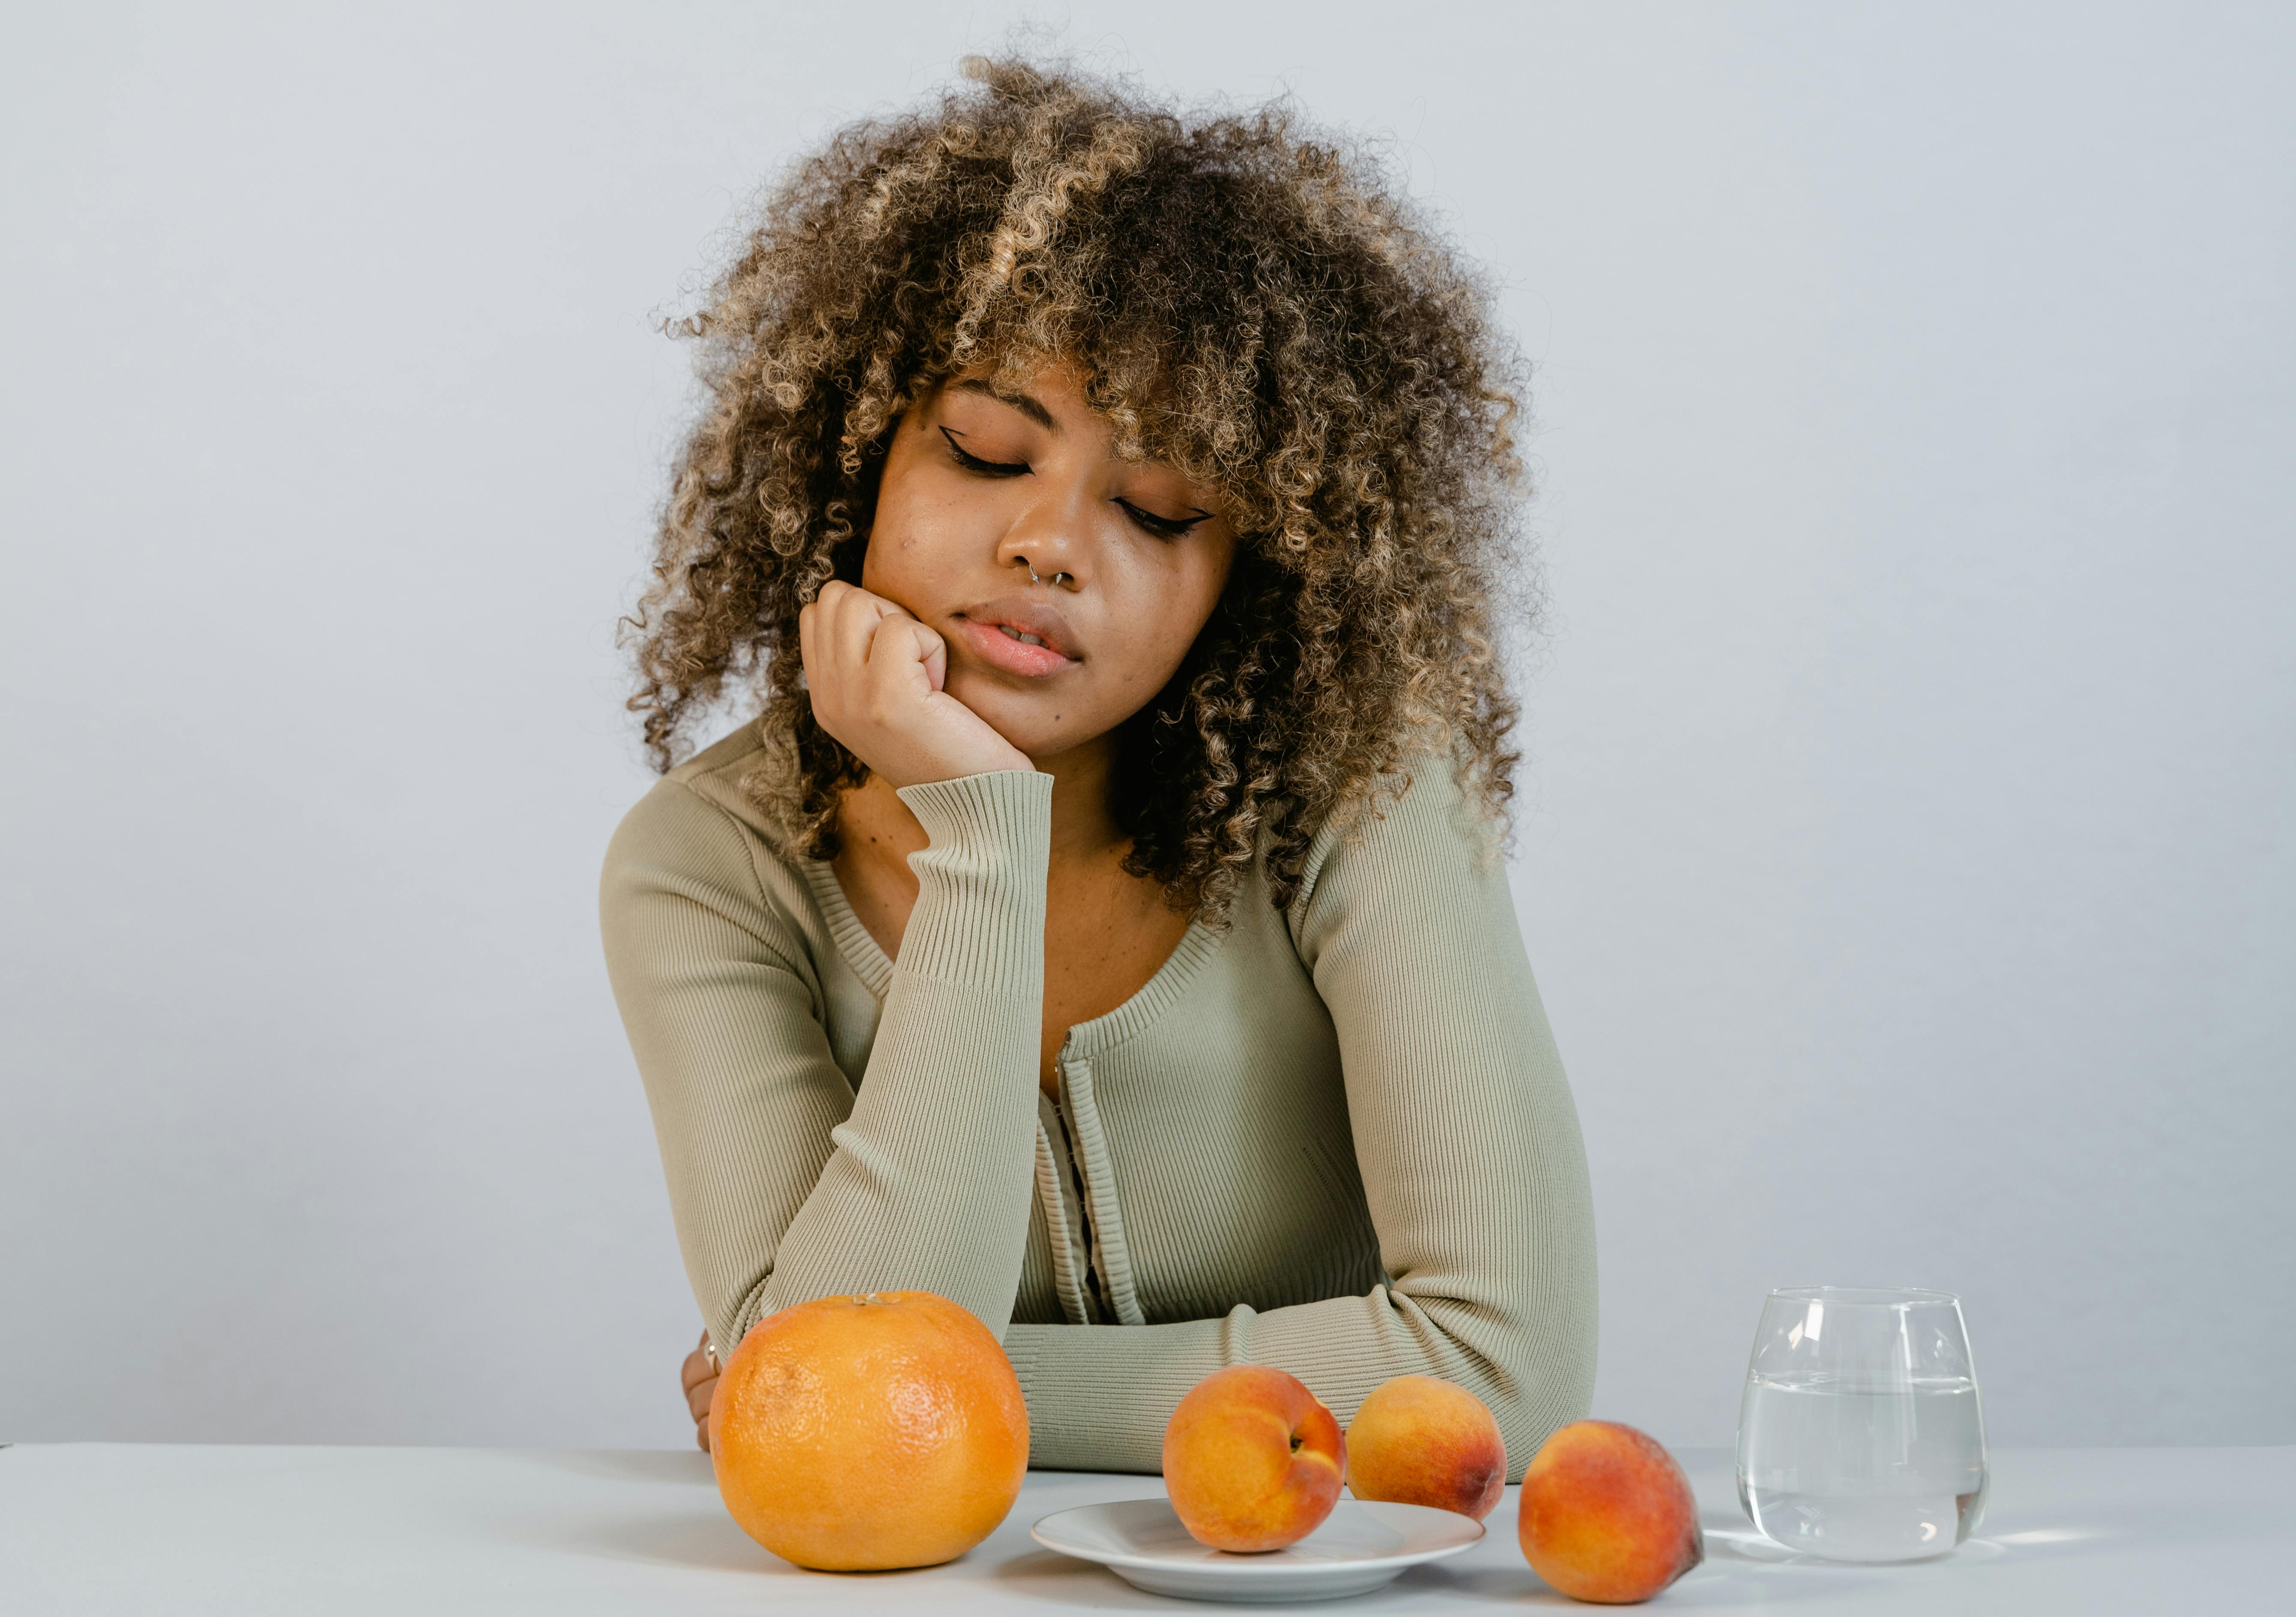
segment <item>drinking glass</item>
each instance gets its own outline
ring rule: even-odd
[[[1780,1289],[1767,1294],[1751,1356],[1737,1436],[1737,1477],[1742,1504],[1760,1532],[1784,1547],[1829,1559],[1867,1563],[1923,1559],[1949,1553],[1974,1530],[1981,1516],[1988,1476],[1981,1408],[1959,1300],[1938,1291],[1818,1286]]]

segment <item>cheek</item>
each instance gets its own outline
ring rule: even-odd
[[[1183,656],[1216,608],[1233,569],[1234,540],[1224,537],[1198,543],[1176,555],[1168,588],[1168,618],[1186,632],[1179,636],[1177,656]]]
[[[890,467],[887,485],[881,491],[863,562],[862,588],[899,601],[904,591],[931,577],[937,551],[936,536],[947,533],[955,514],[925,499],[916,478],[894,479]]]
[[[1126,580],[1120,599],[1111,599],[1112,620],[1130,626],[1123,649],[1128,683],[1159,689],[1185,658],[1218,601],[1226,575],[1225,556],[1185,555],[1160,559]]]

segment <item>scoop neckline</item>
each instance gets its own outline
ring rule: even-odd
[[[1225,935],[1191,916],[1187,928],[1152,976],[1116,1008],[1069,1028],[1062,1049],[1088,1059],[1139,1033],[1167,1009],[1202,963],[1218,951]],[[881,1004],[890,989],[895,963],[862,923],[846,894],[831,860],[803,857],[805,874],[840,951]]]

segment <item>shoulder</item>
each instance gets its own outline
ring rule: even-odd
[[[617,914],[665,892],[709,902],[712,907],[786,911],[808,902],[800,859],[766,813],[743,792],[742,778],[763,761],[759,728],[753,723],[742,725],[663,776],[624,814],[609,843],[601,874],[601,904],[611,930]]]
[[[651,794],[692,796],[710,804],[761,839],[779,849],[782,842],[777,830],[743,788],[743,779],[767,763],[761,727],[754,721],[741,724],[665,774]]]
[[[737,839],[778,859],[790,854],[776,827],[744,791],[742,780],[766,760],[758,725],[743,723],[662,776],[627,812],[615,832],[614,847],[656,834],[718,824],[727,839]]]
[[[1330,818],[1314,837],[1302,868],[1300,890],[1288,912],[1296,931],[1340,902],[1385,890],[1401,893],[1505,880],[1505,820],[1491,810],[1479,785],[1448,753],[1427,752],[1411,756]]]

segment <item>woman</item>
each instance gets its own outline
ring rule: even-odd
[[[1496,840],[1513,758],[1492,600],[1511,538],[1513,363],[1475,286],[1360,162],[1295,133],[1283,112],[1190,118],[1071,74],[973,61],[974,88],[895,122],[849,128],[787,179],[696,322],[710,408],[684,453],[636,632],[647,738],[665,778],[624,820],[606,860],[602,905],[611,976],[652,1107],[685,1264],[709,1328],[685,1377],[699,1423],[717,1361],[762,1316],[821,1294],[914,1287],[957,1300],[1000,1335],[1029,1400],[1035,1465],[1154,1472],[1169,1410],[1203,1375],[1246,1360],[1297,1374],[1343,1419],[1385,1378],[1427,1372],[1469,1387],[1497,1415],[1515,1477],[1550,1430],[1586,1413],[1595,1343],[1591,1212],[1577,1122],[1518,935]],[[763,715],[672,768],[693,725],[747,690],[763,693]]]

